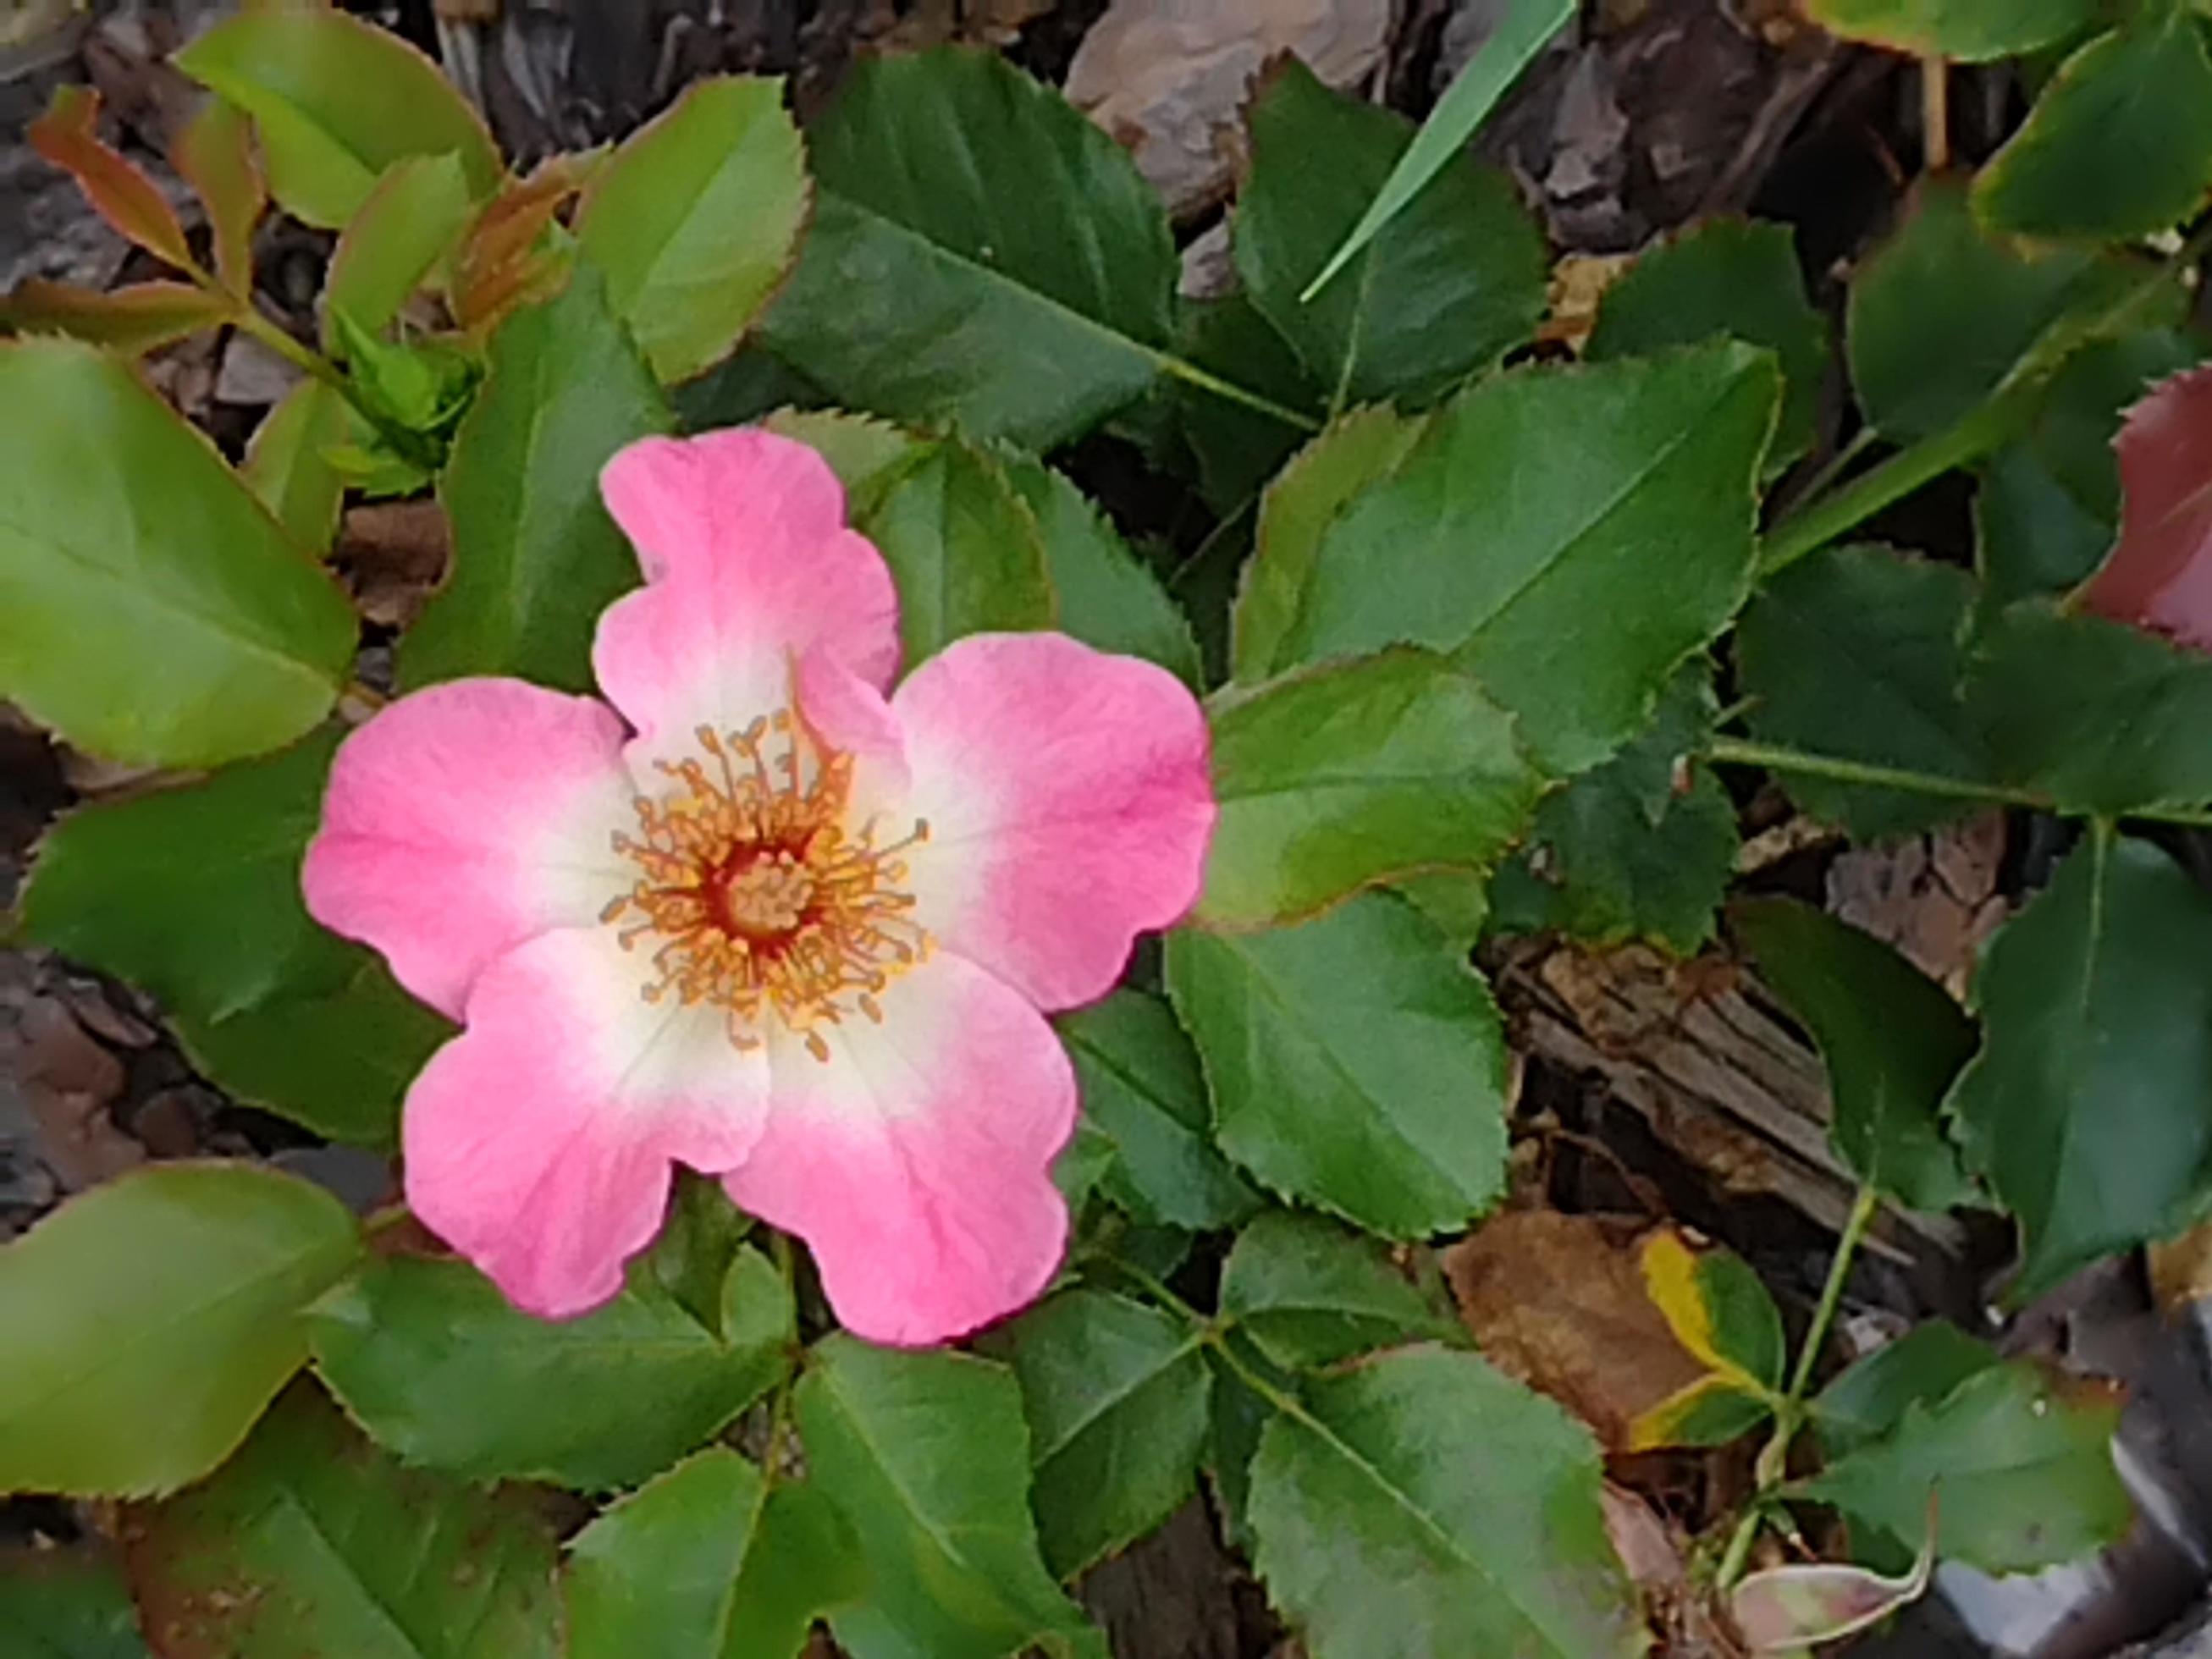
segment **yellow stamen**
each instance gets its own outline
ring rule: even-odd
[[[878,997],[892,979],[927,955],[930,939],[909,917],[915,900],[899,886],[908,872],[902,854],[928,838],[928,824],[918,820],[902,840],[878,846],[874,817],[855,829],[847,823],[853,781],[852,758],[821,744],[806,725],[781,710],[736,732],[698,727],[696,742],[706,758],[658,763],[672,787],[659,797],[636,797],[637,835],[616,835],[614,847],[638,867],[635,884],[602,909],[603,922],[625,921],[618,939],[625,950],[651,939],[656,978],[641,991],[649,1003],[673,994],[681,1006],[708,1004],[726,1009],[728,1038],[741,1050],[759,1047],[764,1017],[778,1018],[818,1060],[831,1054],[819,1027],[834,1025],[851,1008],[878,1023],[884,1016]],[[781,740],[781,753],[765,753],[770,738]]]

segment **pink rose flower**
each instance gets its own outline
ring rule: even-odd
[[[637,442],[607,465],[601,488],[647,578],[600,617],[592,658],[605,702],[499,678],[453,681],[395,701],[341,746],[302,877],[307,907],[323,925],[378,949],[409,991],[464,1024],[412,1085],[402,1119],[406,1195],[418,1218],[533,1314],[569,1317],[608,1299],[661,1224],[675,1162],[720,1176],[737,1205],[808,1242],[844,1325],[878,1342],[924,1345],[969,1333],[1034,1298],[1062,1257],[1068,1218],[1048,1171],[1077,1115],[1073,1070],[1044,1014],[1097,999],[1117,981],[1139,932],[1170,925],[1195,901],[1214,817],[1205,719],[1190,693],[1165,671],[1049,633],[969,636],[921,665],[886,697],[900,658],[895,586],[877,550],[845,525],[842,488],[814,451],[762,430]]]

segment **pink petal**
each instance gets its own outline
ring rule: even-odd
[[[599,622],[593,660],[600,688],[639,732],[635,757],[658,760],[690,754],[699,725],[730,731],[788,703],[793,665],[819,645],[875,688],[886,686],[899,661],[896,590],[881,556],[866,539],[845,527],[842,489],[826,463],[810,447],[758,429],[734,428],[687,440],[644,439],[615,455],[602,472],[602,490],[611,511],[635,544],[648,583],[610,607]]]
[[[536,939],[486,968],[467,1000],[465,1031],[436,1054],[410,1090],[402,1118],[406,1198],[422,1224],[483,1270],[520,1308],[547,1318],[574,1316],[618,1291],[625,1261],[650,1243],[661,1224],[675,1161],[716,1175],[740,1165],[764,1123],[769,1070],[763,1049],[740,1051],[729,1042],[719,1010],[644,1001],[645,952],[623,952],[612,927],[561,930]]]
[[[1120,976],[1138,933],[1173,924],[1197,899],[1215,812],[1206,717],[1188,690],[1166,671],[1134,659],[1102,653],[1060,634],[970,635],[920,666],[894,695],[891,706],[905,734],[913,788],[901,812],[927,820],[929,837],[908,856],[915,920],[946,948],[978,962],[1047,1010],[1078,1006],[1104,994]]]
[[[810,1243],[831,1304],[846,1328],[876,1343],[921,1346],[951,1340],[1008,1315],[1040,1293],[1064,1251],[1068,1215],[1049,1175],[1050,1160],[1073,1129],[1077,1101],[1071,1065],[1049,1025],[1022,996],[973,964],[942,951],[895,979],[881,996],[881,1024],[857,1017],[823,1030],[831,1058],[819,1061],[787,1033],[769,1036],[775,1097],[768,1128],[748,1161],[724,1183],[738,1206]]]
[[[634,826],[630,783],[622,763],[623,725],[605,705],[513,680],[478,678],[438,684],[392,703],[340,746],[325,793],[321,825],[307,849],[301,880],[307,910],[327,928],[377,948],[410,993],[457,1018],[471,984],[488,963],[518,943],[550,928],[588,922],[635,874],[611,848],[612,834]]]
[[[2116,545],[2082,595],[2086,608],[2112,619],[2154,629],[2199,649],[2212,649],[2212,369],[2197,369],[2168,379],[2130,411],[2116,442],[2124,495],[2122,522]]]

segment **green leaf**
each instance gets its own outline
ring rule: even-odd
[[[1277,1415],[1267,1425],[1252,1469],[1250,1505],[1256,1567],[1276,1605],[1301,1629],[1314,1659],[1483,1659],[1508,1653],[1553,1659],[1599,1659],[1641,1654],[1646,1642],[1632,1593],[1607,1539],[1601,1509],[1600,1455],[1588,1432],[1557,1406],[1508,1380],[1471,1353],[1419,1347],[1378,1357],[1340,1376],[1309,1382],[1304,1413]]]
[[[1715,912],[1734,873],[1739,841],[1735,808],[1711,770],[1689,764],[1711,737],[1715,710],[1709,663],[1695,658],[1680,669],[1662,696],[1650,727],[1610,760],[1572,780],[1540,805],[1525,851],[1501,869],[1490,889],[1496,931],[1528,933],[1553,930],[1603,945],[1642,937],[1682,955],[1692,954],[1712,936]],[[1454,925],[1472,938],[1483,931],[1482,918],[1461,918]]]
[[[301,1309],[354,1263],[361,1247],[353,1218],[336,1199],[313,1185],[252,1165],[175,1164],[136,1170],[79,1197],[0,1252],[0,1327],[9,1332],[11,1360],[0,1372],[0,1491],[51,1491],[87,1495],[137,1495],[169,1491],[199,1478],[227,1457],[307,1353]]]
[[[337,338],[332,316],[342,312],[353,325],[370,333],[380,332],[450,253],[471,215],[470,185],[458,155],[450,152],[437,156],[406,156],[391,164],[347,226],[332,255],[322,296],[324,349],[332,349]]]
[[[18,1659],[150,1659],[127,1588],[115,1564],[87,1548],[57,1550],[16,1547],[0,1553],[0,1631],[9,1632],[9,1653]]]
[[[1418,1340],[1458,1340],[1459,1332],[1393,1265],[1383,1245],[1317,1217],[1274,1209],[1257,1216],[1238,1237],[1224,1265],[1219,1306],[1268,1358],[1292,1370],[1330,1366],[1373,1349]]]
[[[1164,1313],[1104,1292],[1080,1289],[1055,1297],[1024,1316],[1008,1333],[1009,1357],[1021,1387],[1035,1462],[1034,1507],[1045,1559],[1056,1575],[1068,1579],[1158,1527],[1190,1495],[1209,1422],[1211,1374],[1200,1352],[1200,1335]]]
[[[1243,684],[1261,683],[1292,665],[1285,646],[1313,574],[1323,534],[1361,491],[1395,471],[1427,428],[1424,419],[1377,407],[1357,410],[1333,422],[1276,475],[1261,497],[1254,551],[1244,567],[1232,619],[1234,676]]]
[[[763,324],[769,344],[842,403],[902,419],[952,422],[975,438],[1007,437],[1039,450],[1076,435],[1150,387],[1170,329],[1176,258],[1162,209],[1123,149],[1061,98],[994,53],[940,49],[913,56],[863,60],[845,79],[836,100],[808,129],[809,155],[818,192],[814,222],[787,288]]]
[[[1314,914],[1358,890],[1420,871],[1454,867],[1481,872],[1490,866],[1526,828],[1545,781],[1516,744],[1513,720],[1470,678],[1426,652],[1395,650],[1294,674],[1218,705],[1212,719],[1213,777],[1221,810],[1210,850],[1198,918],[1209,927],[1255,927]]]
[[[170,61],[254,117],[270,191],[283,208],[313,227],[339,229],[359,210],[387,167],[407,156],[455,155],[474,198],[490,194],[503,170],[483,120],[427,58],[395,35],[329,7],[260,8],[216,25]]]
[[[1352,502],[1325,532],[1279,661],[1307,662],[1407,641],[1449,653],[1520,720],[1522,738],[1540,763],[1563,775],[1601,762],[1643,726],[1673,670],[1722,629],[1747,594],[1753,558],[1753,486],[1773,420],[1779,384],[1770,355],[1730,342],[1656,357],[1574,368],[1520,370],[1486,379],[1439,412],[1399,467]]]
[[[328,553],[338,525],[345,482],[325,453],[353,441],[356,417],[343,396],[325,381],[307,376],[295,385],[264,416],[249,443],[241,474],[269,512],[301,547],[319,556]]]
[[[1984,1047],[1954,1083],[1947,1103],[1969,1162],[2019,1221],[2026,1248],[2013,1301],[2034,1296],[2099,1256],[2173,1232],[2200,1213],[2212,1172],[2212,1121],[2202,1109],[2212,1069],[2212,983],[2200,969],[2212,951],[2212,899],[2167,855],[2147,843],[2094,834],[2065,860],[2052,881],[1990,942],[1974,979],[1972,1000],[1984,1021]]]
[[[323,930],[307,913],[300,892],[300,864],[319,818],[322,790],[339,733],[326,730],[280,753],[228,769],[205,781],[78,811],[47,836],[20,906],[29,938],[136,984],[161,1000],[195,1060],[228,1089],[337,1139],[389,1144],[405,1085],[452,1027],[400,991],[376,957]]]
[[[2059,316],[2112,303],[2137,280],[2124,263],[2086,250],[2026,247],[1989,236],[1974,221],[1963,181],[1940,176],[1922,181],[1905,219],[1857,272],[1850,289],[1845,336],[1852,384],[1868,420],[1886,440],[1905,444],[1948,427],[1981,404]]]
[[[1100,510],[1064,475],[1031,459],[1010,453],[1000,459],[1005,476],[1031,511],[1039,527],[1052,586],[1057,597],[1059,629],[1102,650],[1134,656],[1154,662],[1195,687],[1200,672],[1197,645],[1188,619],[1152,572],[1129,548]]]
[[[1747,720],[1759,739],[1823,755],[1972,782],[1996,782],[1997,765],[1960,693],[1966,665],[1961,641],[1973,599],[1972,578],[1954,567],[1904,557],[1876,547],[1826,548],[1773,576],[1746,611],[1736,634],[1740,683],[1753,701]],[[1874,841],[1921,831],[1973,808],[1973,801],[1791,774],[1784,781],[1790,794],[1813,817],[1842,825],[1858,839]]]
[[[1700,223],[1641,254],[1628,272],[1606,291],[1583,355],[1588,361],[1601,362],[1724,337],[1774,350],[1784,378],[1784,391],[1776,436],[1765,460],[1768,476],[1778,473],[1805,453],[1814,441],[1830,349],[1826,323],[1808,298],[1790,229],[1777,223],[1720,218]]]
[[[1975,642],[1966,697],[2007,780],[2033,790],[2064,810],[2108,816],[2212,799],[2212,751],[2202,739],[2212,720],[2212,660],[2126,625],[2089,616],[2065,615],[2041,601],[2023,601],[1985,627]]]
[[[408,1088],[435,1049],[455,1034],[453,1024],[401,989],[380,959],[357,947],[348,947],[355,962],[350,974],[331,990],[291,989],[219,1020],[182,1015],[173,1020],[179,1040],[195,1066],[242,1103],[259,1105],[330,1139],[381,1148],[396,1142],[400,1106]]]
[[[798,1419],[812,1479],[851,1525],[869,1576],[868,1610],[927,1659],[993,1659],[1041,1641],[1063,1646],[1085,1631],[1079,1611],[1062,1596],[1041,1559],[1028,1505],[1031,1452],[1015,1378],[1001,1366],[957,1353],[874,1349],[841,1334],[817,1345],[796,1394]]]
[[[1495,1202],[1504,1184],[1506,1053],[1499,1017],[1486,988],[1424,917],[1395,895],[1363,894],[1314,921],[1258,934],[1223,935],[1180,929],[1167,939],[1166,978],[1172,1002],[1200,1050],[1216,1106],[1220,1146],[1269,1187],[1392,1237],[1413,1238],[1460,1226]]]
[[[0,301],[0,328],[28,335],[59,335],[135,356],[234,319],[235,301],[188,283],[157,280],[134,283],[117,289],[97,291],[35,278],[22,278]]]
[[[594,176],[579,210],[576,233],[583,254],[605,273],[612,310],[632,331],[663,382],[688,379],[730,355],[791,267],[811,201],[805,156],[796,129],[783,106],[781,79],[721,76],[694,82],[671,109],[627,138]]]
[[[113,760],[201,767],[276,748],[314,726],[332,705],[355,646],[356,622],[338,589],[295,550],[205,438],[185,424],[120,362],[76,343],[45,340],[0,343],[0,693],[76,745]]]
[[[1306,290],[1385,183],[1413,135],[1405,119],[1366,100],[1331,91],[1295,58],[1285,58],[1273,68],[1250,112],[1252,164],[1234,215],[1233,249],[1239,276],[1252,303],[1292,346],[1316,381],[1329,392],[1332,410],[1384,398],[1431,401],[1529,338],[1545,307],[1544,241],[1509,179],[1464,155],[1454,155],[1333,282],[1307,299]]]
[[[2007,0],[1993,6],[1985,0],[1806,0],[1812,20],[1833,34],[1921,57],[1938,56],[1962,62],[1982,62],[2028,52],[2057,42],[2091,23],[2100,13],[2097,0]]]
[[[440,493],[453,526],[453,573],[402,644],[396,665],[403,690],[467,674],[511,674],[577,692],[591,689],[590,645],[600,611],[638,580],[636,559],[599,498],[599,473],[612,455],[635,440],[670,430],[670,413],[636,348],[609,311],[604,287],[590,263],[580,261],[565,292],[547,303],[514,313],[491,341],[488,378],[457,433]]]
[[[302,1383],[280,1401],[238,1455],[210,1480],[135,1520],[127,1560],[143,1617],[167,1653],[223,1655],[228,1659],[294,1659],[310,1654],[357,1659],[555,1659],[561,1648],[553,1531],[521,1492],[487,1492],[397,1466],[350,1428],[323,1396]]]
[[[1924,1531],[1931,1491],[1936,1493],[1939,1556],[1996,1573],[2032,1571],[2086,1556],[2122,1537],[2132,1520],[2132,1505],[2113,1464],[2111,1446],[2120,1412],[2117,1393],[2103,1384],[2051,1377],[2029,1361],[2008,1361],[1972,1374],[1937,1403],[1911,1403],[1895,1429],[1790,1489],[1792,1495],[1832,1504],[1895,1551],[1911,1555]]]
[[[2212,181],[2212,70],[2198,21],[2170,4],[2094,40],[2069,57],[2043,90],[2027,119],[1974,180],[1973,206],[1979,219],[1996,230],[2023,236],[2118,241],[2161,231],[2195,216]]]
[[[1970,1377],[2000,1364],[1996,1350],[1946,1321],[1936,1320],[1917,1326],[1855,1362],[1830,1382],[1811,1403],[1813,1417],[1830,1459],[1851,1452],[1894,1429],[1915,1403],[1933,1407]]]
[[[1438,173],[1461,153],[1488,113],[1538,52],[1574,15],[1573,0],[1514,0],[1483,40],[1440,98],[1358,221],[1300,297],[1309,301],[1405,209],[1422,195]]]
[[[1170,1012],[1154,996],[1124,988],[1088,1007],[1057,1017],[1054,1023],[1074,1064],[1085,1123],[1106,1140],[1112,1158],[1101,1179],[1108,1197],[1139,1220],[1202,1231],[1234,1224],[1255,1206],[1258,1199],[1211,1144],[1211,1105],[1196,1051]]]
[[[983,452],[957,439],[933,444],[898,475],[872,507],[854,517],[855,527],[876,544],[889,565],[897,590],[906,666],[911,668],[962,636],[980,632],[1050,627],[1054,618],[1054,595],[1038,520],[1004,471]]]
[[[1785,899],[1747,902],[1733,912],[1734,928],[1755,957],[1761,976],[1817,1042],[1828,1071],[1835,1109],[1829,1135],[1839,1156],[1858,1179],[1913,1209],[1936,1212],[1972,1200],[1972,1192],[1940,1117],[1942,1097],[1978,1044],[1974,1025],[1948,994],[1886,944],[1815,908]]]
[[[1169,410],[1194,464],[1200,495],[1218,516],[1225,517],[1243,508],[1277,471],[1310,429],[1181,379],[1164,388]],[[1317,427],[1326,403],[1325,392],[1312,382],[1290,346],[1239,290],[1215,299],[1184,303],[1178,346],[1188,361],[1209,374],[1256,392],[1275,405],[1310,417],[1310,426]]]
[[[804,1650],[813,1620],[857,1600],[866,1585],[848,1528],[813,1486],[769,1478],[737,1452],[718,1446],[702,1451],[602,1513],[571,1542],[562,1581],[568,1618],[567,1659],[792,1659]]]
[[[580,1318],[548,1322],[515,1310],[490,1282],[464,1261],[380,1258],[320,1301],[309,1317],[317,1370],[356,1421],[404,1461],[479,1480],[507,1477],[544,1480],[594,1492],[635,1484],[713,1436],[784,1374],[795,1327],[788,1290],[763,1255],[749,1247],[739,1251],[729,1272],[727,1329],[720,1334],[639,1275],[612,1301]]]
[[[1977,558],[1985,605],[1996,608],[2023,597],[2069,590],[2094,571],[2114,544],[2120,514],[2121,482],[2112,447],[2125,410],[2146,394],[2153,384],[2200,361],[2205,349],[2176,330],[2150,329],[2086,346],[2069,358],[2053,379],[2027,427],[1984,465],[1976,500]]]

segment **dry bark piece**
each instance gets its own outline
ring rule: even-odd
[[[356,505],[345,513],[338,540],[337,556],[353,574],[361,611],[372,622],[402,629],[412,623],[444,573],[450,554],[450,529],[444,510],[434,499]]]
[[[1294,52],[1328,86],[1349,88],[1375,70],[1389,41],[1390,0],[1275,0],[1260,6],[1245,0],[1115,0],[1082,41],[1070,68],[1066,89],[1068,98],[1133,151],[1138,167],[1164,196],[1170,214],[1180,218],[1226,197],[1241,162],[1241,115],[1253,76],[1272,56]]]
[[[1826,880],[1828,907],[1839,917],[1888,944],[1956,996],[1963,996],[1982,946],[2009,910],[1998,886],[2006,836],[2004,815],[1993,811],[1899,842],[1846,851],[1831,866]]]

